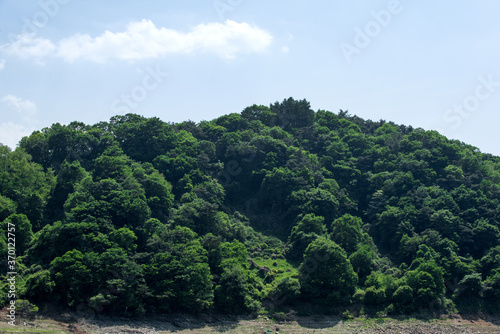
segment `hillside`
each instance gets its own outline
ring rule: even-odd
[[[211,121],[174,123],[132,114],[121,115],[91,126],[76,121],[68,125],[54,124],[23,138],[15,151],[0,145],[0,251],[4,260],[11,254],[10,237],[15,237],[15,257],[2,262],[2,307],[15,300],[27,309],[62,307],[88,315],[136,316],[168,313],[283,314],[293,310],[303,315],[325,314],[392,314],[469,312],[499,312],[500,304],[500,157],[481,153],[477,148],[445,137],[436,132],[383,121],[364,120],[347,112],[312,111],[308,101],[290,98],[267,106],[254,105]],[[6,273],[16,271],[15,299],[8,296],[10,285]]]

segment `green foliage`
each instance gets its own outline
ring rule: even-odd
[[[374,266],[375,254],[372,248],[368,244],[361,247],[356,251],[349,256],[349,260],[354,270],[357,274],[361,282],[370,274]]]
[[[141,226],[150,216],[150,209],[147,205],[146,197],[143,190],[138,184],[134,185],[136,181],[132,179],[126,179],[123,181],[132,181],[121,184],[113,179],[103,179],[94,183],[91,177],[87,177],[80,182],[76,187],[75,192],[70,195],[64,206],[68,219],[74,221],[90,221],[94,220],[103,221],[110,221],[115,227],[132,226]]]
[[[55,284],[52,280],[49,270],[41,270],[29,275],[26,279],[25,287],[26,289],[25,293],[27,298],[32,301],[37,302],[48,300],[51,296],[55,286]]]
[[[121,248],[129,252],[133,252],[137,247],[136,243],[137,237],[133,231],[124,227],[117,230],[112,231],[109,235],[109,240],[114,243],[115,243],[117,247]]]
[[[294,278],[286,277],[279,281],[275,288],[269,293],[268,298],[272,300],[273,302],[281,304],[292,304],[298,299],[300,295],[301,287],[299,280]]]
[[[247,261],[248,255],[246,247],[237,240],[232,242],[227,242],[220,244],[219,249],[220,247],[220,255],[221,257],[220,266],[222,269],[231,267],[236,266],[240,266],[244,269],[248,269],[248,263]]]
[[[375,286],[369,286],[365,291],[365,295],[364,300],[366,304],[371,305],[379,305],[383,304],[386,300],[386,294],[385,289],[379,288],[373,287]]]
[[[398,284],[393,276],[389,274],[383,274],[379,272],[373,272],[365,279],[365,285],[367,288],[365,291],[365,303],[373,305],[379,305],[391,299],[394,293],[398,289]]]
[[[2,230],[4,235],[8,231],[14,231],[13,235],[15,236],[15,240],[14,244],[16,245],[15,249],[18,255],[22,255],[27,249],[32,240],[34,235],[32,230],[32,226],[26,215],[22,214],[10,214],[0,225],[0,230]],[[13,230],[9,227],[14,227],[14,230]]]
[[[443,308],[449,311],[473,301],[467,310],[472,312],[498,309],[500,297],[500,159],[459,141],[447,139],[439,133],[383,121],[366,120],[342,110],[335,114],[325,110],[312,111],[309,101],[288,98],[268,106],[256,105],[212,120],[174,124],[133,114],[120,115],[90,126],[77,121],[67,125],[55,124],[23,138],[15,151],[0,144],[0,253],[6,259],[11,242],[5,233],[9,222],[16,226],[16,247],[19,271],[19,293],[30,302],[52,302],[96,314],[132,316],[175,311],[190,312],[254,313],[270,301],[273,307],[315,303],[339,309],[353,301],[368,312],[405,313]],[[0,267],[7,273],[6,261]]]
[[[54,292],[58,295],[62,302],[71,307],[75,307],[84,302],[91,296],[92,292],[95,288],[91,265],[91,257],[95,256],[95,253],[83,254],[77,250],[67,251],[63,256],[55,258],[50,265],[51,277],[55,284]]]
[[[401,313],[410,312],[414,310],[414,304],[413,306],[414,298],[414,291],[410,286],[406,285],[400,285],[395,291],[392,298],[395,306]]]
[[[271,126],[275,120],[276,114],[271,111],[269,107],[260,105],[255,105],[247,107],[241,112],[241,116],[246,119],[250,121],[256,120],[261,122],[267,126]]]
[[[133,172],[134,177],[140,185],[135,185],[136,189],[142,186],[144,190],[144,194],[146,198],[146,202],[151,212],[152,217],[165,221],[167,218],[174,202],[174,197],[172,193],[172,187],[160,173],[152,168],[145,170],[141,168],[136,168]]]
[[[341,246],[348,254],[352,254],[357,249],[358,243],[360,243],[362,239],[362,234],[361,227],[363,224],[361,218],[353,216],[349,214],[346,214],[341,217],[334,220],[331,226],[331,239]]]
[[[481,297],[483,292],[483,285],[481,275],[480,273],[475,273],[473,274],[467,275],[459,282],[458,287],[456,293],[458,298],[462,299],[477,298]]]
[[[198,312],[210,308],[213,302],[213,294],[212,277],[208,263],[207,251],[201,245],[194,232],[186,227],[177,227],[172,230],[160,230],[158,234],[153,236],[149,242],[148,247],[153,253],[151,259],[143,265],[145,274],[146,284],[151,289],[153,307],[160,311],[172,311],[178,308],[188,311]]]
[[[309,191],[302,189],[292,193],[289,200],[290,211],[295,213],[304,212],[310,212],[320,216],[324,217],[326,221],[330,221],[336,216],[339,205],[338,199],[328,191],[320,188],[315,188]]]
[[[16,206],[15,202],[8,198],[0,195],[0,221],[4,221],[7,217],[16,212]]]
[[[428,307],[430,302],[438,300],[444,295],[445,289],[443,274],[442,269],[433,262],[422,262],[416,270],[410,271],[406,280],[409,287],[411,287],[414,292],[414,296],[416,305],[422,307]]]
[[[498,227],[489,223],[486,219],[481,219],[475,223],[477,224],[472,230],[474,237],[475,250],[477,254],[482,255],[488,250],[499,245],[500,245],[500,231]]]
[[[496,247],[490,249],[489,251],[480,261],[482,269],[481,272],[482,272],[484,276],[490,276],[490,275],[495,273],[500,267],[500,246],[496,246]]]
[[[212,233],[219,235],[228,236],[230,226],[230,222],[227,214],[218,211],[218,205],[199,198],[195,195],[192,201],[182,204],[178,209],[173,212],[173,221],[174,225],[188,227],[197,233],[201,235]]]
[[[92,266],[96,272],[97,279],[94,283],[94,291],[98,291],[97,295],[91,296],[88,302],[90,306],[96,313],[101,312],[109,314],[138,315],[142,314],[144,309],[142,299],[147,290],[143,277],[142,268],[128,257],[126,252],[120,248],[111,248],[100,254],[96,257],[92,258]]]
[[[496,307],[500,306],[499,304],[500,296],[500,272],[498,269],[493,276],[492,274],[487,280],[486,279],[485,286],[484,295],[487,300],[494,303]]]
[[[277,125],[281,126],[285,130],[291,130],[295,128],[302,127],[306,127],[312,124],[314,117],[314,111],[310,107],[310,103],[304,99],[305,100],[295,100],[292,98],[287,98],[281,103],[277,102],[271,105],[270,111],[276,114]]]
[[[215,304],[222,312],[234,314],[255,313],[261,306],[260,300],[263,286],[262,285],[256,276],[246,269],[238,265],[225,268],[224,269],[219,282],[215,289]]]
[[[138,115],[128,114],[123,116],[116,116],[112,118],[110,124],[117,139],[126,154],[133,159],[144,162],[145,161],[151,162],[156,156],[164,154],[174,147],[177,142],[176,136],[173,130],[169,125],[157,118],[151,118],[147,119]]]
[[[85,169],[81,165],[79,161],[75,161],[70,164],[67,160],[64,160],[57,176],[57,182],[47,206],[48,215],[53,219],[59,219],[63,217],[64,210],[63,206],[69,194],[73,193],[75,189],[75,185],[79,183],[83,179],[89,175]]]
[[[96,251],[101,252],[112,246],[106,234],[112,229],[94,222],[88,223],[63,223],[59,221],[51,225],[47,225],[35,235],[32,245],[28,251],[28,256],[34,263],[47,264],[51,262],[54,258],[59,257],[71,250],[78,250],[81,252],[89,252]]]
[[[41,166],[33,162],[30,156],[20,149],[10,152],[9,148],[5,146],[0,146],[0,195],[9,199],[15,202],[17,207],[17,211],[26,215],[35,228],[40,228],[43,223],[44,213],[44,208],[47,203],[50,194],[55,184],[55,177],[51,171],[45,172]],[[12,210],[12,203],[6,203],[5,205]]]
[[[314,214],[307,214],[293,227],[289,238],[290,248],[287,255],[293,259],[298,259],[302,258],[302,255],[309,244],[318,237],[323,235],[327,233],[326,227],[324,224],[324,217],[318,216]]]
[[[306,249],[304,255],[304,260],[299,269],[299,278],[303,294],[308,297],[317,299],[326,297],[326,300],[335,303],[348,303],[354,293],[358,278],[351,265],[344,250],[336,243],[324,237],[319,237],[310,244]]]
[[[28,300],[20,299],[16,301],[16,314],[17,314],[22,317],[27,318],[33,318],[35,313],[39,312],[39,308],[35,305],[31,303]]]

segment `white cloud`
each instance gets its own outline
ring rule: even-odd
[[[1,101],[3,102],[23,116],[27,117],[32,116],[37,113],[37,107],[35,103],[31,101],[27,100],[23,100],[23,99],[13,95],[7,95],[3,97]]]
[[[33,128],[29,128],[23,125],[15,123],[9,122],[0,123],[0,143],[8,146],[12,149],[14,149],[18,143],[23,137],[31,134],[34,130]]]
[[[18,35],[16,41],[12,43],[1,46],[1,49],[5,51],[6,54],[22,58],[34,58],[38,60],[49,55],[53,53],[56,48],[54,44],[49,40],[41,38],[37,38],[31,35]]]
[[[113,32],[107,31],[96,37],[92,37],[86,34],[78,34],[54,43],[46,39],[22,36],[15,42],[2,47],[9,54],[21,57],[30,57],[39,58],[50,55],[62,58],[68,62],[73,62],[79,59],[102,63],[112,59],[133,60],[152,58],[158,58],[170,54],[196,54],[201,53],[214,54],[220,57],[230,59],[235,57],[239,54],[264,51],[272,42],[273,36],[264,30],[244,22],[240,23],[229,20],[223,23],[215,23],[201,24],[194,27],[188,33],[162,27],[156,27],[154,23],[149,20],[141,20],[143,21],[130,23],[124,32]]]
[[[5,61],[6,63],[5,59],[0,59],[0,71],[4,69],[5,65]]]
[[[20,115],[16,117],[11,115],[11,118],[17,118],[17,121],[8,121],[0,123],[0,143],[8,146],[13,149],[15,148],[17,144],[23,137],[28,135],[34,131],[33,125],[37,122],[33,117],[37,112],[39,110],[34,102],[20,98],[14,95],[9,94],[1,98],[0,102],[2,102],[10,109],[14,110],[16,113],[12,113]]]

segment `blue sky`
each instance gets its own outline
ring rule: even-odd
[[[209,120],[257,104],[265,105],[291,97],[309,100],[313,108],[334,111],[343,109],[366,119],[383,119],[426,129],[435,129],[447,136],[477,146],[482,152],[500,155],[500,63],[500,2],[496,0],[452,1],[371,0],[331,1],[189,0],[182,1],[152,0],[4,0],[0,1],[0,142],[14,147],[23,136],[56,122],[64,124],[76,120],[91,124],[129,112],[173,122]]]

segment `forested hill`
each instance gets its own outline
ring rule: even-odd
[[[246,314],[260,312],[337,312],[342,311],[396,313],[478,311],[498,312],[500,297],[500,157],[481,153],[477,148],[427,130],[381,121],[364,120],[345,112],[313,111],[307,101],[290,98],[267,106],[254,105],[211,121],[174,123],[132,114],[112,117],[109,122],[87,125],[76,121],[66,126],[56,124],[23,138],[15,151],[0,145],[0,227],[3,231],[0,241],[2,274],[9,273],[7,229],[15,224],[16,270],[16,297],[40,306],[56,304],[87,314],[134,315],[168,312],[213,312]],[[9,303],[7,276],[2,276],[2,304]]]

